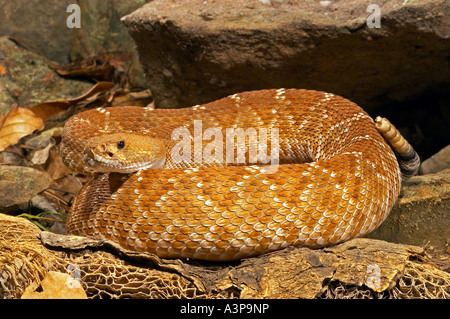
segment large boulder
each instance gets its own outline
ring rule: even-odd
[[[271,1],[249,0],[245,1],[155,0],[122,19],[136,44],[147,81],[154,95],[157,106],[165,108],[182,107],[208,102],[243,90],[267,88],[291,87],[323,90],[347,97],[369,110],[378,105],[416,97],[432,87],[449,88],[450,66],[448,57],[450,52],[450,7],[449,1],[433,0],[402,1],[394,0],[379,0],[374,7],[371,1],[344,0],[340,1]],[[379,25],[377,15],[379,11]]]

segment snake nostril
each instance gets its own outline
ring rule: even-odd
[[[110,152],[108,152],[108,155],[109,157],[113,157],[114,154]]]

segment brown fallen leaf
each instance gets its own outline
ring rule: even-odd
[[[145,107],[153,101],[152,95],[150,90],[137,91],[133,92],[125,89],[120,92],[118,92],[114,95],[113,100],[110,100],[111,106],[121,106],[126,105],[141,106]]]
[[[36,130],[42,130],[44,127],[44,123],[42,119],[38,117],[30,110],[25,108],[19,107],[15,104],[9,113],[7,113],[0,117],[0,151],[4,150],[8,147],[15,144],[23,137],[32,134]]]
[[[87,296],[79,281],[68,274],[54,271],[49,271],[39,286],[35,281],[27,287],[20,299],[87,299]]]
[[[48,160],[49,156],[50,149],[55,145],[55,143],[54,139],[51,139],[47,146],[41,149],[39,149],[35,151],[31,160],[32,163],[36,165],[43,165]]]
[[[0,76],[3,76],[7,74],[7,72],[6,68],[4,64],[0,64]]]
[[[36,104],[28,108],[33,111],[37,116],[41,118],[45,121],[63,112],[73,105],[81,101],[95,96],[110,89],[115,85],[111,82],[98,82],[87,92],[75,98],[71,99],[61,99],[53,101],[48,101]]]

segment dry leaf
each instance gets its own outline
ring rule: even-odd
[[[70,174],[71,174],[71,170],[64,164],[63,160],[59,151],[54,148],[51,148],[48,155],[49,155],[48,159],[45,164],[45,169],[48,174],[55,180],[62,178]]]
[[[113,97],[113,99],[111,102],[111,106],[131,105],[136,106],[146,106],[153,101],[152,95],[150,90],[136,91],[122,90],[118,90]]]
[[[55,145],[55,141],[52,139],[51,138],[50,142],[45,148],[37,150],[33,155],[31,162],[34,164],[40,165],[45,164],[45,163],[49,157],[49,153],[51,148]]]
[[[44,102],[31,106],[30,109],[38,116],[44,120],[47,120],[63,112],[69,108],[72,104],[66,100],[59,100],[55,101],[52,101]]]
[[[0,152],[0,166],[3,165],[18,165],[25,164],[21,162],[24,161],[24,158],[18,154],[11,152]]]
[[[36,130],[40,130],[44,128],[44,123],[42,119],[38,117],[30,110],[25,108],[19,107],[18,108],[16,104],[9,113],[3,115],[0,119],[0,151],[4,150],[8,147],[15,144],[23,137],[32,134]]]
[[[0,76],[3,76],[7,74],[7,71],[5,65],[1,64],[0,65]]]
[[[59,65],[49,64],[49,67],[62,76],[70,76],[74,77],[78,76],[87,77],[99,81],[114,81],[116,71],[119,73],[125,73],[123,66],[131,57],[130,53],[122,52],[104,52],[104,50],[99,48],[101,52],[91,56],[86,59],[81,59],[68,64],[57,66]]]
[[[27,287],[20,299],[87,299],[87,295],[81,286],[80,282],[68,274],[54,271],[49,271],[43,280],[40,285],[34,282]]]

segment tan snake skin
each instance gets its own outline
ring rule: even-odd
[[[156,169],[149,168],[133,173],[97,173],[79,193],[68,216],[67,229],[69,233],[109,239],[130,250],[151,252],[165,258],[192,258],[218,261],[238,259],[257,255],[291,246],[323,247],[367,234],[383,222],[396,200],[400,190],[401,179],[399,167],[393,151],[378,132],[372,119],[355,103],[335,95],[317,91],[281,89],[245,92],[203,105],[182,109],[148,109],[136,107],[123,107],[91,110],[73,116],[65,125],[61,147],[62,156],[71,168],[81,173],[88,173],[99,167],[101,171],[121,171],[113,168],[102,168],[101,159],[109,157],[124,160],[136,153],[135,162],[149,157]],[[279,165],[276,172],[261,171],[263,165],[248,165],[224,166],[220,163],[183,163],[175,165],[169,154],[173,144],[170,140],[170,132],[181,125],[193,132],[193,120],[202,120],[203,131],[209,127],[232,128],[277,128],[279,135]],[[166,155],[165,164],[158,160]],[[250,154],[244,151],[247,163]]]

